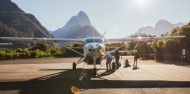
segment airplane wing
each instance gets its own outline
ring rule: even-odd
[[[123,43],[133,41],[145,41],[152,40],[165,39],[178,39],[186,37],[184,36],[165,36],[163,37],[143,37],[129,38],[121,38],[109,39],[105,39],[105,43],[107,44],[112,43]]]
[[[60,42],[72,44],[83,44],[83,40],[79,39],[72,39],[58,38],[31,38],[17,37],[0,37],[0,39],[5,40],[20,41],[24,41],[39,42]]]
[[[13,45],[12,43],[0,43],[0,47],[1,46]]]

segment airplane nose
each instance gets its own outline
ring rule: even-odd
[[[86,47],[88,50],[90,52],[96,49],[100,50],[101,51],[105,50],[103,49],[105,48],[101,45],[97,44],[89,44],[87,45],[86,46]]]
[[[93,50],[98,48],[98,46],[90,44],[88,46],[89,53],[90,52]]]
[[[88,45],[88,49],[90,53],[91,52],[93,48],[93,46],[92,45]]]

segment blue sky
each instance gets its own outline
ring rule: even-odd
[[[130,35],[137,31],[140,28],[146,26],[153,26],[157,23],[156,22],[162,19],[168,20],[168,21],[172,23],[185,22],[189,22],[190,20],[190,11],[189,13],[190,7],[190,0],[11,0],[14,2],[23,10],[27,13],[30,13],[34,15],[41,23],[44,26],[49,30],[55,30],[64,26],[68,20],[82,10],[83,11],[88,15],[93,26],[102,34],[106,31],[107,31],[106,37],[109,38],[114,38],[125,37]]]

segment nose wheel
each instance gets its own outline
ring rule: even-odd
[[[77,64],[74,62],[73,63],[73,70],[77,70],[76,69]]]
[[[92,75],[95,76],[97,75],[97,70],[98,69],[94,68],[92,70]]]

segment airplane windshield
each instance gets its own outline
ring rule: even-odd
[[[95,38],[88,38],[90,39],[85,39],[85,43],[94,43],[94,42],[103,44],[103,40],[98,38],[99,39]]]

